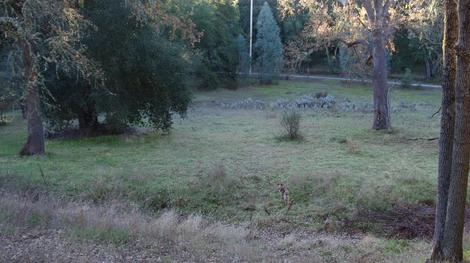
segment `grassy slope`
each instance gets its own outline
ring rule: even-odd
[[[25,139],[25,125],[19,119],[9,126],[0,128],[0,177],[13,178],[23,186],[45,187],[59,195],[90,198],[97,201],[118,196],[128,198],[154,209],[170,206],[189,212],[200,212],[228,221],[246,221],[252,214],[245,209],[254,205],[257,209],[254,213],[260,224],[270,225],[275,222],[282,226],[285,211],[276,188],[278,182],[288,182],[295,204],[287,217],[290,224],[320,227],[326,217],[341,218],[351,215],[358,206],[383,209],[398,201],[413,203],[434,198],[437,157],[437,141],[415,140],[407,139],[437,137],[439,124],[438,117],[429,118],[439,108],[440,92],[433,90],[394,90],[392,94],[392,104],[404,103],[429,103],[416,112],[402,111],[393,114],[394,133],[370,131],[372,114],[354,113],[305,112],[302,129],[305,142],[278,142],[278,113],[266,111],[235,111],[196,106],[184,120],[177,119],[170,135],[151,134],[143,136],[117,136],[75,140],[62,140],[48,141],[46,158],[19,159],[17,153]],[[348,98],[352,101],[371,101],[370,89],[360,86],[344,87],[338,82],[327,81],[307,83],[284,82],[277,86],[244,88],[237,91],[222,90],[196,94],[195,103],[216,100],[237,100],[250,97],[271,101],[277,99],[324,91],[340,98]],[[226,176],[214,176],[212,170],[219,165],[225,166]],[[45,180],[41,177],[39,165],[44,172]],[[1,180],[5,185],[8,180]]]

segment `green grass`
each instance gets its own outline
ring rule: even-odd
[[[308,94],[314,94],[317,92],[325,92],[338,98],[343,99],[347,98],[353,101],[359,101],[372,102],[372,91],[369,85],[367,86],[355,83],[350,84],[332,80],[317,80],[312,82],[281,81],[279,85],[275,86],[250,86],[241,88],[237,90],[225,90],[221,89],[203,93],[196,94],[194,101],[196,102],[216,100],[238,100],[241,98],[258,98],[270,101],[273,101],[279,98],[294,98]],[[391,96],[393,104],[402,102],[409,103],[417,103],[440,104],[440,90],[430,89],[414,89],[406,90],[398,88],[392,88]]]
[[[416,112],[402,111],[392,114],[394,129],[392,133],[371,131],[372,114],[318,112],[306,111],[303,115],[301,132],[305,140],[298,142],[278,141],[280,112],[242,110],[236,111],[198,106],[184,119],[177,119],[170,135],[152,134],[141,136],[106,136],[97,138],[47,141],[47,156],[40,158],[20,158],[17,153],[25,139],[25,123],[17,117],[11,125],[0,128],[0,186],[44,188],[60,196],[89,199],[98,202],[116,198],[130,199],[151,210],[173,207],[189,213],[198,212],[231,222],[247,221],[253,214],[247,207],[256,207],[253,215],[265,224],[281,223],[280,218],[287,218],[291,225],[302,225],[320,227],[326,217],[344,218],[349,216],[359,207],[386,209],[401,201],[411,203],[434,199],[434,193],[437,164],[437,141],[408,139],[438,137],[439,119],[429,117],[439,108],[440,90],[392,90],[392,105],[402,102],[427,104]],[[247,87],[236,91],[220,90],[195,94],[195,104],[213,100],[233,101],[251,97],[268,101],[324,91],[339,98],[355,101],[371,101],[371,89],[360,85],[346,86],[334,81],[315,82],[281,82],[279,86]],[[294,204],[288,216],[276,188],[279,182],[288,182]],[[224,166],[225,175],[215,180],[211,173],[218,166]],[[351,152],[348,148],[347,140],[356,142],[359,151]],[[44,171],[46,181],[41,177],[39,167]]]
[[[123,245],[127,243],[132,239],[131,234],[127,230],[113,229],[104,229],[96,227],[92,228],[93,227],[85,227],[87,228],[79,227],[74,227],[71,231],[72,237],[82,241],[87,241],[92,240],[101,243],[110,243],[116,245]]]

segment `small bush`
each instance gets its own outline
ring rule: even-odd
[[[300,129],[301,115],[300,113],[294,110],[286,110],[288,111],[284,111],[281,117],[280,124],[282,128],[284,133],[281,138],[283,138],[291,140],[298,140],[302,139],[302,137],[300,133]]]
[[[400,82],[401,82],[400,87],[404,89],[408,89],[412,87],[413,78],[412,75],[411,69],[407,68],[406,67],[405,72]]]

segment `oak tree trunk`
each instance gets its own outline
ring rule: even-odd
[[[455,46],[458,34],[457,29],[458,19],[457,21],[456,6],[455,0],[445,0],[444,34],[443,45],[443,79],[442,88],[441,121],[441,128],[439,146],[438,179],[437,197],[436,206],[433,250],[431,257],[431,261],[439,261],[443,259],[442,246],[446,218],[448,195],[452,162],[452,154],[454,133],[455,111],[455,83],[456,61]]]
[[[27,141],[20,152],[20,155],[24,156],[29,155],[43,155],[45,152],[45,148],[44,129],[40,111],[40,97],[38,83],[38,73],[34,64],[34,60],[31,48],[32,48],[27,41],[22,41],[21,45],[23,58],[25,79],[26,81],[26,90],[25,99],[26,115],[28,130],[28,134]]]
[[[458,42],[456,46],[457,57],[456,80],[456,115],[451,175],[450,180],[447,211],[442,248],[443,258],[448,261],[457,262],[461,262],[463,258],[463,249],[462,244],[464,224],[464,217],[466,201],[470,154],[470,53],[470,0],[459,0],[457,8],[458,12]]]
[[[389,90],[387,82],[388,73],[387,71],[386,48],[386,40],[382,30],[376,29],[373,33],[373,84],[374,116],[373,129],[380,130],[391,129],[391,124],[389,108]]]

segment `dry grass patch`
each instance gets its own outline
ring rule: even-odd
[[[136,207],[132,205],[115,202],[98,205],[80,202],[61,202],[47,196],[42,196],[33,200],[24,196],[3,192],[0,197],[0,261],[11,262],[41,262],[45,259],[50,262],[155,262],[160,260],[171,262],[271,262],[275,261],[292,262],[411,262],[402,260],[422,259],[427,252],[428,246],[422,242],[384,240],[367,236],[344,236],[304,232],[282,233],[267,229],[262,230],[251,227],[231,225],[208,220],[198,215],[183,216],[173,211],[167,211],[156,217],[144,214]],[[32,217],[40,217],[44,224],[29,225],[27,220]],[[4,231],[9,228],[13,230]]]
[[[3,193],[0,198],[1,224],[2,228],[9,226],[22,228],[26,226],[31,229],[64,229],[71,234],[71,239],[79,241],[89,241],[107,244],[132,246],[139,240],[150,246],[158,244],[160,251],[156,253],[169,253],[172,258],[183,261],[202,262],[209,258],[219,261],[231,261],[236,258],[244,262],[255,262],[259,260],[260,255],[254,252],[255,244],[247,238],[249,232],[246,228],[223,224],[218,222],[212,223],[197,215],[181,216],[172,211],[165,212],[156,218],[145,215],[136,207],[128,204],[114,203],[98,206],[85,203],[67,203],[56,201],[48,197],[41,197],[37,200],[33,200],[17,195]],[[39,223],[30,224],[31,219]]]

